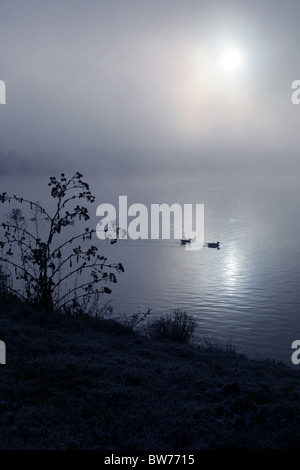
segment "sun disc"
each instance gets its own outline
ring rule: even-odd
[[[222,64],[225,70],[232,71],[233,71],[237,70],[240,66],[242,62],[242,57],[239,51],[235,50],[232,49],[225,52],[222,58]]]

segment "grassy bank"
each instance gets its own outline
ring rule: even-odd
[[[7,365],[0,365],[0,449],[58,449],[163,450],[244,448],[251,449],[271,448],[278,449],[300,448],[300,374],[282,363],[250,360],[231,351],[217,351],[162,341],[150,340],[111,320],[98,320],[83,316],[74,317],[45,313],[2,298],[0,302],[0,339],[6,341]]]

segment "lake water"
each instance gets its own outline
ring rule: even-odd
[[[198,324],[198,336],[213,336],[222,341],[231,341],[237,345],[239,351],[253,357],[267,357],[291,363],[291,343],[300,337],[300,247],[299,243],[300,227],[300,201],[298,188],[286,186],[279,189],[275,186],[267,187],[259,186],[242,188],[221,188],[202,190],[190,202],[205,203],[205,242],[220,242],[220,250],[206,248],[196,251],[186,249],[176,240],[126,240],[121,240],[111,248],[111,256],[125,265],[125,273],[121,275],[112,295],[115,312],[134,312],[151,308],[153,315],[169,313],[171,309],[180,308],[193,315]],[[178,193],[173,202],[179,202]]]
[[[96,240],[102,251],[112,261],[123,262],[126,273],[118,275],[118,283],[113,285],[112,304],[115,314],[124,312],[131,313],[151,308],[153,316],[168,313],[177,307],[185,310],[194,317],[198,325],[198,337],[210,336],[237,344],[238,350],[252,357],[267,357],[291,363],[291,343],[296,339],[300,339],[300,247],[299,243],[300,227],[300,187],[297,182],[288,181],[284,184],[240,184],[238,180],[232,185],[200,184],[195,180],[190,184],[182,180],[172,187],[166,188],[158,178],[153,188],[153,179],[144,184],[140,181],[130,185],[122,180],[106,188],[105,199],[95,183],[91,184],[97,203],[110,202],[117,206],[117,197],[122,194],[128,195],[129,204],[139,203],[203,203],[205,208],[205,242],[220,242],[220,250],[205,248],[198,250],[187,250],[176,240],[120,240],[114,245]],[[47,193],[45,178],[35,184],[39,196],[32,199],[44,200]],[[9,190],[11,182],[1,179],[1,191]],[[17,183],[14,179],[14,186],[24,187],[24,178]],[[93,214],[90,223],[96,227],[97,219]],[[26,190],[31,191],[30,185],[26,184]]]

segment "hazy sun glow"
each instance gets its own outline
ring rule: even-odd
[[[242,54],[236,49],[232,49],[225,51],[225,52],[222,57],[222,64],[225,70],[231,71],[235,71],[236,70],[241,66],[242,62]]]

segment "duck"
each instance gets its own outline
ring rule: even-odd
[[[191,243],[192,239],[190,237],[188,240],[182,239],[180,240],[182,245],[184,245],[188,243]]]
[[[215,248],[219,249],[220,242],[219,241],[216,243],[207,243],[207,247],[210,248]]]

